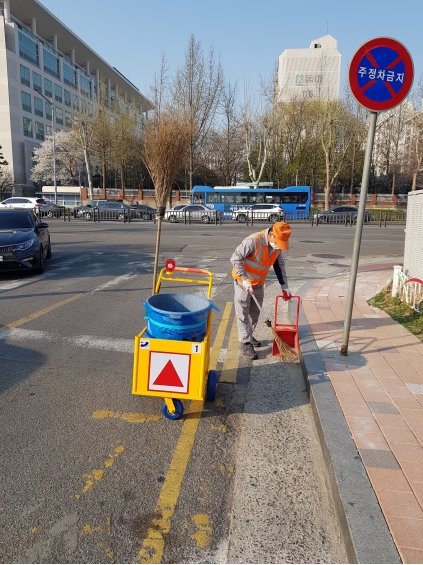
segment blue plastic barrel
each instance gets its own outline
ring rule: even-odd
[[[188,341],[203,341],[206,333],[207,320],[210,309],[220,310],[207,298],[201,297],[189,294],[175,293],[167,293],[151,295],[144,303],[146,309],[147,333],[147,337],[165,339]]]

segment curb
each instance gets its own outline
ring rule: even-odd
[[[302,307],[300,308],[299,337],[302,369],[325,462],[329,478],[331,493],[349,563],[402,563],[399,555],[357,449],[354,442],[317,346]],[[298,290],[302,299],[317,280],[312,280]],[[341,272],[337,270],[324,279],[332,277]]]

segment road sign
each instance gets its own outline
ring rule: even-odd
[[[151,352],[148,385],[148,390],[153,391],[158,391],[171,393],[175,392],[185,394],[188,392],[188,388],[190,365],[190,355],[186,354],[169,353],[161,352]]]
[[[349,73],[349,82],[353,95],[361,105],[370,110],[377,112],[391,109],[401,103],[410,91],[414,76],[413,62],[407,48],[395,39],[383,37],[379,37],[371,40],[362,45],[356,52],[350,64]]]

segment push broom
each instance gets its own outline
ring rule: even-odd
[[[298,356],[295,350],[282,340],[273,327],[270,320],[266,319],[264,322],[269,328],[271,332],[276,344],[280,354],[281,361],[288,362],[294,362],[298,360]],[[257,306],[261,314],[263,313],[258,301],[254,294],[252,290],[249,291]]]

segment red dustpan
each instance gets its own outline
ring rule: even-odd
[[[280,301],[284,301],[282,296],[277,296],[275,301],[274,320],[273,328],[279,337],[288,345],[295,350],[298,356],[300,352],[299,344],[298,331],[300,304],[300,296],[292,296],[291,300],[297,300],[296,316],[295,323],[291,324],[278,323],[278,314],[280,303]],[[272,356],[280,356],[280,352],[275,340],[273,340],[272,347]]]

